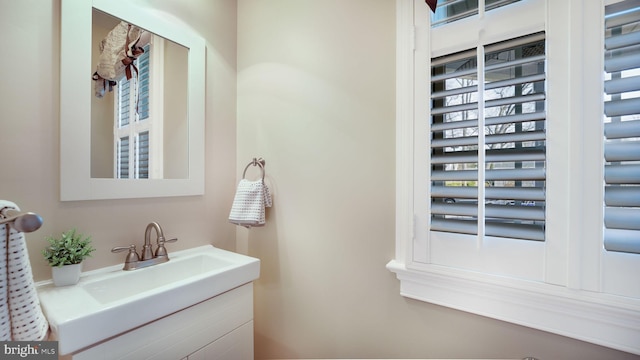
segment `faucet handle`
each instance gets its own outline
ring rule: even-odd
[[[168,254],[166,249],[164,245],[167,241],[168,242],[172,243],[177,241],[179,239],[175,238],[169,239],[159,238],[158,241],[158,246],[155,253],[155,257],[168,257]]]
[[[129,250],[129,252],[127,255],[125,260],[125,264],[128,263],[136,262],[140,260],[138,255],[136,251],[136,246],[133,244],[129,245],[131,246],[125,247],[115,247],[111,249],[111,252],[115,253]]]

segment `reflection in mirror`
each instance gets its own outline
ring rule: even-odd
[[[94,8],[92,12],[92,58],[94,86],[91,90],[91,178],[142,179],[184,179],[188,177],[188,139],[187,84],[188,48],[128,23]],[[141,50],[124,54],[124,42],[131,44],[127,47]],[[122,59],[134,61],[127,67],[122,63]]]

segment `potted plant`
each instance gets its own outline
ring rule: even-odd
[[[81,270],[82,261],[91,255],[95,249],[91,244],[91,237],[77,233],[75,228],[65,232],[59,238],[50,236],[46,238],[50,246],[42,250],[42,254],[52,268],[52,275],[53,281],[56,286],[74,285],[79,281]]]

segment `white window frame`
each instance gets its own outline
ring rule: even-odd
[[[139,119],[136,109],[136,97],[130,95],[129,125],[119,128],[120,105],[118,100],[120,87],[116,86],[115,90],[114,113],[114,176],[119,179],[119,144],[121,138],[128,136],[130,141],[129,158],[129,175],[131,179],[138,179],[137,159],[138,155],[138,136],[145,131],[149,131],[149,163],[148,167],[149,179],[163,179],[163,140],[164,134],[163,130],[164,76],[164,38],[154,34],[149,37],[151,50],[149,58],[150,66],[149,76],[150,80],[149,99],[150,106],[148,119]],[[137,75],[133,73],[130,94],[138,91],[139,81]]]
[[[516,262],[505,262],[502,269],[511,269],[531,259],[539,278],[509,272],[499,273],[477,269],[467,269],[434,262],[431,239],[428,232],[429,206],[429,161],[428,144],[429,102],[415,99],[429,99],[430,58],[477,46],[477,39],[469,39],[469,32],[453,30],[455,26],[467,27],[475,21],[489,27],[511,28],[504,23],[491,22],[491,14],[480,9],[479,15],[438,27],[458,36],[456,41],[447,40],[447,47],[432,43],[428,21],[428,9],[423,0],[396,0],[397,20],[396,207],[396,256],[386,267],[396,274],[401,283],[401,295],[574,338],[640,355],[640,299],[638,295],[640,264],[638,255],[604,252],[602,244],[602,162],[587,159],[602,159],[602,58],[604,5],[616,0],[573,1],[569,0],[524,0],[507,6],[517,6],[531,19],[540,13],[544,22],[532,21],[529,26],[508,35],[514,37],[545,30],[547,42],[547,237],[534,258],[525,256]],[[505,39],[492,37],[495,32],[485,31],[482,41],[487,44]],[[594,126],[584,126],[586,116],[595,120]],[[524,23],[519,18],[508,16],[505,21]],[[443,49],[441,53],[432,53],[431,47]],[[635,275],[619,277],[624,272]]]

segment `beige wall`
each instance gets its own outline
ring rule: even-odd
[[[36,211],[44,217],[44,224],[40,230],[26,235],[35,279],[40,280],[50,278],[50,271],[39,252],[45,245],[44,236],[59,233],[73,227],[92,236],[98,252],[84,264],[86,270],[123,262],[124,254],[110,254],[110,248],[117,245],[142,244],[146,223],[158,220],[167,236],[176,236],[180,240],[170,246],[170,251],[211,243],[222,248],[235,249],[235,227],[227,221],[236,180],[235,130],[236,3],[229,0],[153,0],[134,0],[140,4],[170,14],[187,23],[205,38],[207,46],[206,79],[206,196],[148,199],[69,202],[59,202],[59,132],[60,0],[0,0],[0,62],[0,199],[15,201],[23,210]]]
[[[541,359],[625,359],[633,356],[579,341],[404,298],[399,295],[399,283],[384,266],[394,255],[394,194],[395,0],[240,0],[238,10],[238,167],[244,167],[253,156],[263,156],[275,200],[265,227],[238,231],[239,249],[262,259],[262,274],[255,287],[255,337],[257,358],[520,358],[533,355]]]
[[[157,199],[59,202],[59,0],[0,0],[0,75],[0,198],[15,201],[24,209],[39,212],[46,221],[41,229],[26,236],[36,281],[51,277],[39,253],[46,235],[58,233],[74,226],[93,236],[98,252],[85,266],[90,269],[122,262],[122,254],[110,254],[111,246],[141,243],[146,222],[158,220],[168,235],[180,237],[173,250],[209,243],[231,250],[236,246],[236,228],[226,222],[238,174],[253,156],[264,156],[275,201],[266,227],[237,231],[238,249],[262,259],[262,276],[256,284],[256,357],[329,358],[398,358],[469,357],[510,358],[534,355],[542,359],[625,359],[631,356],[597,346],[400,297],[397,279],[383,267],[393,256],[394,212],[394,0],[239,0],[238,5],[238,144],[236,138],[236,0],[135,0],[140,3],[170,13],[192,25],[207,40],[206,196]]]

